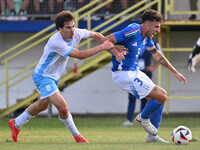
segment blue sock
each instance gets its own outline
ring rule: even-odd
[[[148,101],[147,104],[144,108],[141,113],[141,118],[145,119],[149,119],[152,114],[161,107],[164,103],[161,103],[153,99],[152,99]]]
[[[159,109],[154,112],[150,118],[151,123],[158,129],[160,125],[162,117],[162,113],[163,113],[164,106],[161,106]]]
[[[152,123],[158,130],[161,122],[162,116],[162,115],[164,107],[165,106],[161,106],[158,110],[154,112],[150,118],[151,123]],[[156,135],[148,134],[148,136],[154,136]]]
[[[127,119],[132,122],[132,120],[135,108],[136,98],[135,96],[129,93],[129,98],[128,96],[129,100],[128,108],[127,115]]]

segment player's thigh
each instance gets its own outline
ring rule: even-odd
[[[150,95],[147,95],[148,100],[150,98],[151,99],[152,98],[162,103],[164,103],[166,101],[167,95],[166,91],[162,88],[157,85],[155,85],[153,89],[149,94]]]
[[[50,96],[49,99],[52,103],[58,110],[59,112],[64,111],[68,111],[68,106],[65,100],[62,95],[61,95],[59,91],[57,91],[57,92]]]

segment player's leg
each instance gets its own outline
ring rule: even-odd
[[[167,95],[165,90],[156,85],[154,85],[154,87],[150,93],[146,98],[151,100],[148,101],[147,104],[142,111],[136,118],[136,122],[140,125],[149,133],[153,135],[157,135],[158,134],[158,130],[155,127],[149,120],[149,119],[154,112],[155,112],[165,103]],[[154,99],[151,99],[152,98]]]
[[[156,85],[155,85],[153,89],[150,93],[146,98],[151,99],[149,98],[153,98],[147,102],[147,104],[142,111],[140,117],[143,119],[149,119],[153,113],[161,107],[165,103],[167,95],[165,90]]]
[[[156,99],[152,99],[147,102],[147,106],[145,107],[147,115],[148,115],[152,116],[150,118],[151,123],[156,127],[157,130],[159,128],[162,117],[163,107],[164,109],[164,103],[166,100],[166,91],[158,86],[156,85],[155,85],[152,91],[148,96],[148,97],[152,97]],[[150,133],[149,132],[146,143],[156,142],[169,143],[169,142],[164,140],[157,135],[154,135]],[[158,101],[154,100],[157,99]],[[145,115],[145,112],[144,113]]]
[[[28,123],[28,121],[35,117],[37,114],[46,109],[47,109],[49,102],[49,100],[48,99],[44,100],[40,100],[40,98],[38,98],[38,101],[37,101],[32,104],[20,115],[17,118],[9,120],[8,124],[11,129],[12,134],[12,138],[16,143],[18,140],[18,135],[20,131],[20,128],[24,125]]]
[[[147,103],[147,101],[144,97],[141,101],[141,105],[140,110],[142,111],[146,105]]]
[[[49,97],[50,100],[53,104],[58,110],[59,114],[59,118],[69,130],[73,136],[76,141],[76,142],[81,143],[90,143],[83,137],[82,136],[77,129],[74,123],[72,116],[69,111],[68,108],[68,106],[65,100],[62,96],[58,90],[55,94]]]
[[[128,93],[128,97],[129,103],[128,104],[127,117],[126,115],[127,120],[122,124],[123,127],[132,126],[133,124],[132,120],[134,113],[136,101],[136,97],[130,93]]]
[[[153,113],[150,118],[151,123],[152,123],[158,130],[162,119],[162,115],[164,107],[164,105],[163,105]]]
[[[159,101],[155,101],[155,100],[148,106],[145,106],[145,107],[142,112],[144,117],[145,118],[141,117],[141,114],[138,115],[135,120],[136,120],[136,123],[143,127],[147,132],[152,134],[157,135],[158,134],[158,130],[152,125],[149,119],[152,114],[163,104],[166,99],[166,92],[162,89],[156,86],[155,85],[149,77],[144,73],[139,70],[136,71],[122,71],[112,72],[112,77],[113,81],[116,85],[122,89],[132,93],[136,98],[141,99],[148,96],[149,95],[151,95],[158,98],[156,99]],[[152,105],[151,107],[149,106],[151,105]],[[163,95],[164,92],[164,97]]]
[[[164,105],[162,105],[158,110],[154,112],[150,118],[151,123],[152,123],[158,130],[161,122],[162,116],[162,115],[164,107]],[[169,143],[169,141],[167,141],[161,138],[157,135],[148,134],[146,142],[149,143],[161,142],[162,143]]]
[[[190,53],[188,61],[188,69],[189,71],[194,73],[195,71],[195,67],[196,63],[200,60],[200,36],[197,41],[195,46],[194,47],[193,51]]]

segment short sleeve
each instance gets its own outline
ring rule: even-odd
[[[72,52],[73,48],[72,46],[67,45],[67,43],[63,42],[57,42],[56,44],[54,43],[53,47],[52,47],[55,52],[64,57],[66,57]]]
[[[89,30],[85,29],[82,29],[76,28],[76,32],[78,35],[80,39],[86,39],[90,37],[90,33]]]
[[[124,29],[117,32],[114,32],[113,34],[117,42],[121,42],[125,40],[125,33],[127,32],[127,28],[124,28]]]

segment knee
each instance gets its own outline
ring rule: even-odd
[[[38,101],[37,102],[36,108],[39,109],[37,110],[41,112],[42,111],[46,110],[48,108],[49,102],[47,101],[40,100]]]
[[[167,99],[167,92],[164,90],[163,89],[160,97],[160,101],[161,103],[165,103]]]
[[[65,118],[68,118],[68,110],[69,112],[68,107],[63,107],[62,109],[61,107],[59,114],[60,112],[60,115],[64,117],[65,115]]]

